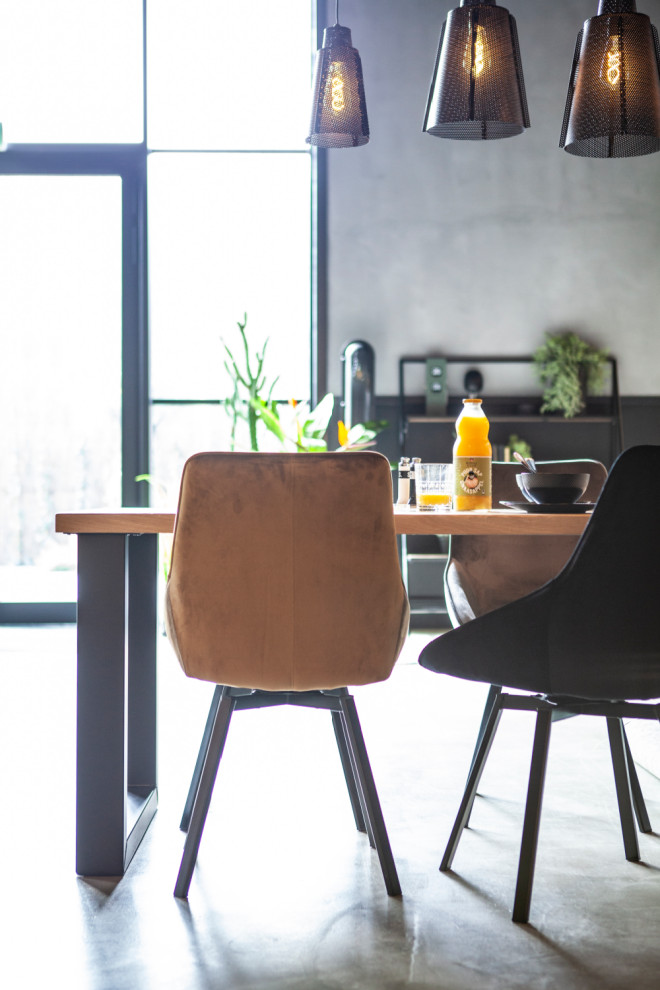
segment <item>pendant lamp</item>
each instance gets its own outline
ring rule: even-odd
[[[487,140],[507,138],[522,133],[530,124],[515,20],[505,8],[497,6],[495,0],[461,0],[461,6],[450,11],[442,29],[424,121],[423,130],[435,136],[458,140]]]
[[[338,24],[338,4],[337,0],[335,25],[324,29],[322,48],[317,52],[314,77],[312,114],[310,132],[305,142],[324,148],[340,148],[361,146],[369,142],[369,131],[361,62],[359,53],[352,45],[351,30]]]
[[[572,155],[593,158],[618,158],[644,155],[660,151],[660,49],[657,32],[647,15],[637,13],[635,0],[600,0],[597,15],[587,20],[578,36],[569,85],[567,101],[559,146]]]

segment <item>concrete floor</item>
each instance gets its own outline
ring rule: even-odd
[[[629,864],[623,857],[605,727],[597,719],[573,719],[554,726],[530,925],[515,925],[510,920],[532,730],[530,714],[506,712],[482,781],[481,794],[449,875],[437,869],[461,794],[486,688],[430,674],[415,662],[428,634],[414,634],[390,681],[355,692],[404,893],[402,899],[387,898],[375,855],[354,828],[328,714],[289,709],[238,713],[232,726],[187,905],[171,896],[183,844],[178,822],[209,697],[209,686],[185,681],[163,638],[160,661],[160,810],[126,876],[121,881],[81,879],[74,874],[75,632],[72,627],[0,628],[0,744],[4,809],[1,825],[4,892],[0,930],[0,985],[23,990],[45,987],[62,977],[68,987],[95,990],[324,990],[426,988],[449,990],[550,990],[656,990],[660,982],[660,838],[641,836],[642,864]],[[640,770],[652,822],[660,833],[660,780]]]

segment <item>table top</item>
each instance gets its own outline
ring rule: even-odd
[[[590,513],[555,514],[551,513],[528,513],[508,509],[423,512],[407,506],[393,506],[396,533],[402,535],[580,535],[590,518]],[[175,512],[155,509],[124,508],[88,510],[56,514],[55,532],[73,534],[118,534],[173,533]]]

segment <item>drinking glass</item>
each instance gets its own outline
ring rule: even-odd
[[[440,509],[450,509],[452,505],[453,481],[453,464],[431,463],[415,464],[416,501],[418,509],[422,511],[436,511]]]

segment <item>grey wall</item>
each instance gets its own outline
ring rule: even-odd
[[[368,146],[329,152],[329,388],[341,392],[339,354],[346,341],[363,337],[376,348],[376,391],[388,395],[397,391],[397,361],[402,354],[451,353],[529,353],[542,341],[545,330],[573,328],[598,346],[607,346],[620,361],[621,392],[631,395],[660,395],[659,271],[660,241],[660,154],[625,160],[595,161],[575,158],[557,149],[576,35],[583,21],[596,13],[598,0],[509,0],[508,7],[517,20],[532,127],[519,137],[492,142],[454,142],[422,134],[421,127],[441,25],[454,0],[340,0],[340,22],[350,27],[363,62],[371,135]],[[660,0],[639,0],[638,7],[660,28]],[[326,22],[334,23],[334,2]]]

